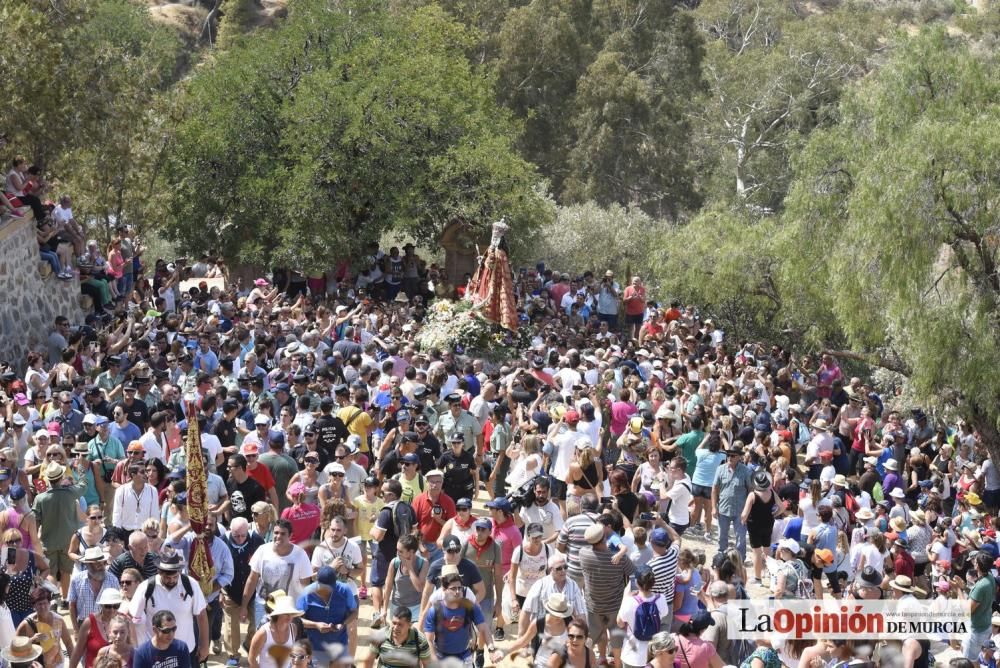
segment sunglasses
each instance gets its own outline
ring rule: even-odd
[[[23,542],[22,541],[21,539],[13,539],[5,542],[6,545],[11,545],[11,546],[15,545],[19,545]]]
[[[331,475],[334,477],[345,477],[345,473],[336,473],[336,472]]]
[[[579,640],[583,640],[587,637],[586,636],[582,634],[567,634],[567,638],[570,640],[574,641]]]
[[[60,453],[55,453],[46,455],[47,460],[48,459],[53,459],[58,458],[64,456]]]
[[[305,654],[294,653],[289,655],[292,660],[295,661],[299,661],[303,660],[307,658],[307,654]]]
[[[134,580],[126,580],[122,579],[121,581],[120,579],[120,584],[124,586],[130,586],[138,583]]]
[[[307,463],[319,464],[319,459],[317,458],[306,458],[303,460]]]
[[[566,565],[562,565],[560,566],[556,566],[551,568],[552,571],[563,571],[567,570],[567,566]]]
[[[103,514],[99,516],[89,516],[90,521],[91,520],[98,521],[105,519],[104,518]]]
[[[177,629],[177,626],[173,626],[171,627],[163,628],[159,628],[155,629],[160,633],[165,635],[169,635],[175,633]]]

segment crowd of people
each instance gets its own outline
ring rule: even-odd
[[[217,260],[157,262],[148,276],[138,262],[126,281],[115,282],[110,317],[75,324],[58,317],[43,349],[3,367],[0,377],[0,534],[5,552],[0,584],[0,643],[3,659],[14,667],[185,668],[208,660],[260,668],[424,665],[449,660],[473,667],[522,655],[535,666],[801,667],[899,664],[925,668],[947,644],[916,638],[897,643],[768,639],[755,644],[728,637],[726,606],[745,598],[969,599],[971,632],[952,648],[954,667],[992,665],[1000,622],[995,580],[1000,476],[978,435],[963,423],[946,424],[915,407],[896,406],[865,380],[847,375],[836,359],[731,339],[694,308],[653,300],[636,276],[622,289],[612,271],[574,275],[538,266],[515,275],[520,322],[534,337],[519,359],[497,360],[456,350],[423,350],[416,342],[429,300],[449,290],[409,245],[315,277],[279,269],[244,289],[238,283],[180,291],[180,276],[226,275]],[[190,567],[192,543],[185,446],[189,429],[197,429],[207,472],[208,541],[213,578],[200,583]],[[116,248],[140,256],[127,228]]]

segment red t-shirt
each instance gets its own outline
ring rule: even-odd
[[[643,286],[637,287],[630,285],[624,290],[624,305],[625,313],[632,316],[641,315],[645,312],[646,292]]]
[[[265,491],[268,491],[276,485],[272,475],[267,467],[259,463],[255,468],[247,468],[248,475],[259,483],[263,487]]]
[[[439,496],[436,504],[429,498],[429,493],[425,491],[416,497],[411,505],[416,515],[423,542],[436,542],[440,534],[443,523],[457,515],[454,500],[442,491]],[[439,508],[439,515],[434,513],[435,506]],[[439,517],[442,523],[436,522],[435,517]]]
[[[292,532],[291,541],[296,544],[303,544],[310,539],[320,523],[321,512],[319,507],[308,503],[303,503],[300,507],[293,506],[285,509],[281,514],[281,518],[289,521],[292,525]]]

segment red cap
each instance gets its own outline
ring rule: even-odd
[[[568,410],[564,415],[565,422],[573,424],[579,422],[580,418],[579,413],[575,410]]]

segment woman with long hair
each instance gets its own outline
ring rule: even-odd
[[[97,652],[94,668],[101,668],[101,659],[110,658],[118,660],[122,666],[132,666],[132,655],[135,649],[131,636],[129,620],[121,614],[113,617],[109,625],[110,643]]]
[[[507,479],[508,489],[515,489],[538,475],[541,471],[542,457],[540,453],[541,447],[541,436],[530,434],[523,437],[518,444],[516,440],[514,445],[508,448],[508,455],[511,459],[510,470]]]
[[[104,513],[99,504],[91,504],[86,511],[87,521],[81,528],[74,533],[70,541],[68,552],[69,558],[76,563],[76,570],[86,570],[86,566],[79,561],[87,548],[101,546],[108,542],[108,531],[104,524]]]
[[[694,503],[694,511],[691,519],[693,532],[704,527],[703,536],[705,540],[712,540],[713,507],[711,497],[711,491],[714,484],[715,473],[726,457],[723,447],[726,443],[720,433],[712,432],[707,433],[695,450],[696,465],[692,479],[692,492]],[[701,524],[703,515],[705,524]]]
[[[592,492],[600,496],[600,491],[603,480],[602,471],[589,438],[581,437],[577,442],[569,468],[566,482],[570,485],[567,499],[578,502],[586,492]]]
[[[271,542],[275,523],[278,518],[276,509],[270,504],[264,501],[259,501],[254,503],[251,508],[252,520],[249,533],[258,535],[263,539],[265,543]]]
[[[647,646],[647,665],[653,668],[675,668],[675,661],[678,650],[676,640],[673,634],[667,631],[661,631],[653,636]]]
[[[807,494],[802,495],[799,502],[799,514],[802,519],[802,534],[807,535],[820,524],[818,509],[822,496],[822,485],[818,479],[814,479],[810,483]]]

